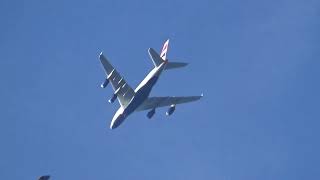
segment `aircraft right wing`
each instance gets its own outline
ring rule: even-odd
[[[126,107],[129,103],[133,97],[135,93],[133,89],[130,86],[125,80],[110,63],[102,53],[102,51],[99,57],[99,58],[102,64],[106,74],[106,81],[111,82],[113,89],[115,92],[114,93],[117,97],[119,102],[122,107]],[[106,85],[107,83],[105,82],[104,84]]]
[[[200,96],[196,96],[178,97],[151,97],[144,101],[136,110],[137,111],[142,111],[156,108],[168,106],[173,105],[186,103],[198,100],[202,97],[204,96],[202,95]]]

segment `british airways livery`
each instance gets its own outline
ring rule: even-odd
[[[101,51],[99,58],[105,71],[106,75],[106,79],[101,85],[102,88],[105,88],[110,82],[113,88],[114,92],[113,96],[108,102],[113,103],[117,99],[119,100],[120,107],[115,114],[111,122],[110,126],[111,130],[116,128],[132,113],[136,111],[140,111],[149,110],[147,116],[149,119],[152,118],[155,113],[156,108],[164,107],[169,105],[169,109],[166,113],[169,117],[175,110],[175,106],[178,104],[187,103],[193,101],[199,100],[203,95],[199,96],[177,97],[148,97],[153,87],[157,82],[162,72],[165,70],[183,67],[187,65],[187,63],[175,62],[169,62],[166,58],[169,42],[169,38],[164,44],[160,54],[160,56],[154,49],[150,48],[148,50],[151,60],[153,61],[154,67],[150,72],[137,87],[134,91],[125,80],[111,64],[103,54]]]

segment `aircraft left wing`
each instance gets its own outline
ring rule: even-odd
[[[200,96],[196,96],[178,97],[151,97],[144,101],[136,110],[136,111],[140,111],[157,108],[162,107],[169,106],[173,105],[186,103],[198,100],[202,97],[204,96],[202,95]]]
[[[131,87],[112,65],[110,63],[102,53],[101,51],[99,58],[104,69],[106,74],[106,81],[110,82],[112,86],[114,91],[114,95],[116,95],[119,102],[122,107],[126,107],[129,103],[135,94],[133,89]]]

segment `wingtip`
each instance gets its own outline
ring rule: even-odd
[[[201,97],[205,96],[203,95],[205,94],[201,93]]]

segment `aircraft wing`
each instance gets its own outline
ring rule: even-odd
[[[178,97],[151,97],[144,101],[136,110],[137,111],[141,111],[156,108],[168,106],[173,105],[186,103],[198,100],[202,97],[204,96],[202,95],[200,96],[196,96]]]
[[[106,78],[108,79],[111,84],[119,102],[122,107],[126,107],[129,103],[133,97],[135,93],[134,91],[121,75],[118,72],[110,63],[105,56],[101,53],[99,57],[99,58],[104,69],[106,74]]]

